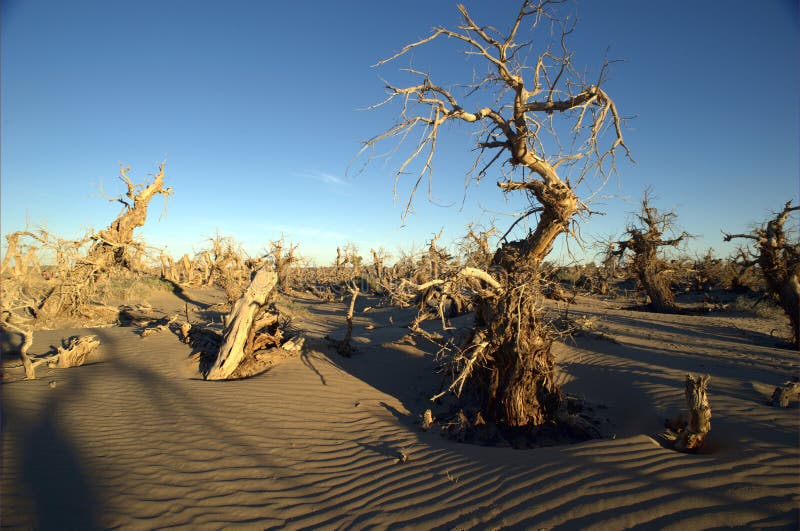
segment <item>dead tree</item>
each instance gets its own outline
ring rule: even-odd
[[[674,239],[663,239],[664,234],[673,228],[676,215],[673,211],[662,213],[649,205],[649,194],[645,193],[642,202],[641,212],[636,215],[638,223],[630,224],[626,230],[628,239],[614,242],[614,248],[610,250],[611,255],[621,258],[628,251],[633,253],[633,268],[641,285],[649,299],[648,309],[660,313],[673,313],[678,312],[670,286],[669,276],[671,268],[658,256],[660,247],[676,247],[690,235],[684,231]]]
[[[488,269],[491,265],[493,253],[490,246],[489,240],[496,231],[496,227],[492,227],[487,230],[482,230],[475,228],[471,223],[468,227],[468,234],[462,239],[461,249],[464,259],[464,265],[481,269]]]
[[[345,357],[350,357],[355,351],[355,349],[351,343],[353,327],[353,317],[356,300],[360,292],[359,287],[353,282],[349,287],[351,297],[346,316],[347,328],[346,333],[342,341],[338,343],[337,350],[339,354]]]
[[[204,285],[215,285],[221,288],[225,293],[228,303],[232,304],[241,297],[250,276],[250,272],[245,265],[244,254],[239,243],[232,237],[225,237],[218,233],[212,238],[208,238],[212,248],[202,253],[203,266],[205,277]]]
[[[378,284],[383,284],[387,280],[385,275],[386,271],[385,262],[389,257],[389,255],[385,249],[381,247],[378,250],[370,249],[373,259],[373,269]]]
[[[341,266],[349,264],[352,268],[349,273],[348,281],[360,276],[363,259],[359,254],[358,248],[355,243],[350,242],[345,245],[343,250],[339,251],[337,247],[337,265],[341,258]]]
[[[105,229],[89,236],[91,244],[87,254],[65,273],[55,288],[45,297],[40,306],[39,311],[46,316],[55,316],[65,313],[80,313],[82,308],[87,302],[87,295],[96,283],[100,275],[106,273],[111,267],[119,267],[134,271],[137,262],[135,250],[141,245],[134,240],[134,231],[145,224],[149,202],[157,195],[169,196],[172,192],[170,187],[164,187],[164,166],[162,162],[152,182],[144,184],[134,184],[128,176],[129,167],[121,167],[120,178],[128,188],[124,195],[113,200],[123,204],[123,210],[113,222]]]
[[[134,248],[138,247],[134,239],[134,231],[146,222],[148,206],[152,198],[158,195],[169,197],[172,193],[171,187],[164,187],[164,163],[161,163],[152,182],[148,184],[134,184],[127,175],[131,168],[126,166],[120,169],[120,178],[126,186],[127,190],[123,197],[112,199],[124,206],[118,217],[105,229],[91,236],[93,243],[84,261],[96,268],[107,268],[112,265],[120,266],[132,270],[134,262],[132,255]]]
[[[538,269],[559,235],[569,232],[577,214],[590,214],[588,206],[576,195],[591,174],[600,175],[602,185],[613,167],[615,154],[620,147],[627,151],[622,134],[623,121],[612,98],[603,90],[608,63],[603,65],[593,83],[575,69],[565,41],[574,28],[560,22],[554,3],[524,1],[506,33],[475,23],[464,6],[458,6],[462,21],[455,29],[437,27],[430,36],[410,44],[377,65],[392,61],[419,47],[446,38],[466,46],[468,57],[476,57],[489,71],[462,95],[435,81],[431,74],[412,69],[405,70],[415,80],[406,86],[387,85],[388,96],[380,105],[399,105],[399,122],[366,142],[360,153],[371,151],[385,139],[404,140],[416,129],[419,140],[395,172],[395,183],[419,165],[405,210],[408,214],[419,185],[426,177],[432,181],[434,155],[444,126],[453,122],[472,123],[479,127],[478,154],[471,175],[479,181],[497,161],[509,163],[510,174],[496,184],[505,192],[519,191],[528,195],[532,206],[522,217],[537,215],[533,230],[517,241],[503,239],[490,264],[501,280],[502,289],[479,303],[474,329],[465,350],[479,359],[471,364],[471,378],[482,397],[483,418],[515,427],[541,424],[554,417],[562,396],[553,376],[552,335],[543,322],[540,308],[530,301],[540,277]],[[551,25],[562,33],[556,43],[537,54],[529,65],[522,61],[531,54],[530,44],[517,40],[524,25],[535,31],[542,25]],[[574,134],[571,153],[545,152],[545,146],[560,146],[557,136],[566,122]],[[607,130],[614,138],[609,142],[602,141]],[[565,168],[573,175],[566,179]]]
[[[742,238],[754,240],[757,254],[753,254],[750,259],[745,261],[746,266],[758,265],[767,285],[768,292],[778,303],[790,319],[794,345],[800,351],[800,241],[792,241],[787,235],[784,226],[791,213],[800,209],[800,205],[793,206],[789,200],[775,217],[749,234],[732,234],[724,233],[724,241],[728,242],[735,238]]]
[[[300,244],[285,243],[283,236],[281,239],[270,242],[268,251],[266,256],[271,262],[272,266],[278,277],[277,288],[285,293],[290,290],[290,276],[293,266],[300,261],[300,257],[295,254]]]

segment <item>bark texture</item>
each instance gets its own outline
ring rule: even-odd
[[[681,436],[676,442],[676,449],[680,451],[695,451],[702,447],[706,437],[711,428],[711,410],[707,396],[707,386],[711,376],[706,375],[695,378],[691,374],[687,374],[685,386],[685,395],[690,414],[689,422]]]
[[[240,299],[235,304],[226,320],[227,324],[223,333],[223,341],[216,360],[206,375],[206,379],[213,380],[227,379],[233,374],[248,353],[245,349],[249,339],[252,343],[253,336],[258,327],[256,318],[266,303],[267,298],[277,283],[278,279],[277,274],[264,266],[256,272],[251,282]]]

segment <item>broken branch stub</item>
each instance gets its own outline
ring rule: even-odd
[[[278,278],[275,272],[264,266],[255,273],[251,282],[240,299],[235,304],[226,320],[227,324],[223,332],[223,342],[220,348],[216,361],[205,377],[209,380],[217,380],[226,379],[230,377],[245,357],[245,346],[259,311],[266,303],[267,297],[276,285]]]

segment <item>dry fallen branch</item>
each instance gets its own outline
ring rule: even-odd
[[[163,318],[158,320],[154,323],[149,323],[141,330],[140,335],[141,338],[144,338],[154,334],[169,330],[171,325],[177,321],[177,315],[167,318]]]
[[[787,381],[781,386],[776,387],[770,400],[770,405],[783,408],[788,407],[791,400],[800,398],[800,381],[795,380],[793,381]]]
[[[84,364],[89,354],[93,352],[100,345],[100,341],[94,336],[81,336],[70,338],[66,345],[57,349],[58,354],[58,359],[57,368],[67,368],[80,366]]]
[[[100,345],[100,341],[93,335],[86,336],[73,336],[66,340],[62,341],[62,346],[58,347],[52,345],[52,351],[44,356],[31,361],[34,368],[44,364],[51,368],[68,368],[81,366],[85,363],[89,355],[97,349]]]

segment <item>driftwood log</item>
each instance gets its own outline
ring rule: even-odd
[[[95,350],[100,345],[100,341],[94,336],[81,336],[79,337],[73,337],[69,339],[65,346],[57,348],[58,357],[57,368],[67,368],[80,366],[84,364],[89,354]]]
[[[776,387],[770,401],[770,405],[777,407],[788,407],[789,403],[792,399],[800,398],[800,381],[795,380],[793,381],[787,381],[781,386]]]
[[[686,375],[685,394],[690,413],[689,423],[682,432],[680,438],[676,441],[675,448],[680,451],[693,451],[698,449],[702,446],[707,435],[711,428],[711,411],[707,396],[707,386],[710,379],[709,374],[695,378],[690,374]]]
[[[271,291],[275,288],[278,279],[277,274],[266,266],[262,266],[255,274],[251,282],[240,299],[236,302],[226,320],[226,326],[223,332],[223,341],[216,360],[205,377],[209,380],[218,380],[227,379],[232,375],[244,358],[246,354],[245,350],[246,344],[253,334],[257,325],[256,318],[264,306]]]
[[[52,346],[52,350],[49,354],[32,360],[31,365],[31,372],[40,365],[45,364],[50,368],[68,368],[81,366],[85,363],[89,355],[99,347],[100,343],[96,336],[73,336],[63,342],[61,347]]]

